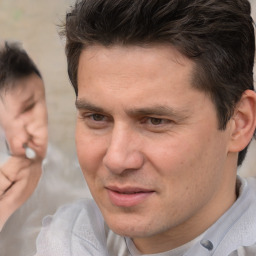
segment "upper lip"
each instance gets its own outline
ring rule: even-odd
[[[107,186],[106,188],[109,190],[120,193],[144,193],[155,192],[151,189],[143,188],[135,186],[134,187],[132,186]]]

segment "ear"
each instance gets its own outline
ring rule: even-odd
[[[243,94],[235,109],[233,116],[231,120],[231,138],[229,148],[229,152],[238,152],[244,149],[250,142],[253,136],[254,132],[256,128],[256,93],[251,90],[246,90]]]

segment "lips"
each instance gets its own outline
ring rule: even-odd
[[[106,188],[108,193],[109,198],[112,204],[119,207],[130,207],[135,206],[141,204],[154,194],[154,191],[142,188],[134,187],[129,187],[123,188],[112,186]]]

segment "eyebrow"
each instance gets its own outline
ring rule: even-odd
[[[132,108],[125,111],[129,116],[164,116],[169,117],[176,118],[180,121],[185,119],[188,118],[189,114],[189,110],[185,109],[181,109],[177,110],[168,106],[164,105],[155,105],[151,107],[133,108]],[[106,113],[106,111],[102,108],[91,103],[84,99],[77,99],[75,103],[77,109],[80,110],[88,110],[93,112]]]
[[[177,117],[182,116],[184,117],[188,111],[182,110],[177,110],[168,106],[164,105],[154,105],[156,106],[141,108],[137,108],[131,109],[127,111],[129,115],[134,116],[139,116],[143,115],[148,116],[155,116],[153,115],[160,116],[168,116]]]
[[[32,95],[28,98],[26,99],[21,103],[25,104],[29,103],[33,101],[34,101],[34,95]]]
[[[79,110],[88,110],[94,112],[106,112],[103,109],[83,99],[77,99],[75,103],[75,105],[78,111]]]

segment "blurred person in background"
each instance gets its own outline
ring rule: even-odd
[[[1,222],[0,243],[0,256],[30,256],[35,254],[36,250],[35,241],[41,227],[42,217],[54,213],[59,206],[65,203],[70,202],[86,194],[90,196],[84,181],[76,158],[65,157],[57,147],[48,141],[48,126],[46,98],[44,84],[41,73],[20,42],[8,42],[1,43],[0,54],[0,128],[0,218]]]
[[[26,201],[36,188],[42,172],[42,162],[46,154],[48,137],[47,122],[47,114],[44,85],[41,75],[35,64],[24,50],[16,43],[5,42],[0,49],[0,124],[2,131],[2,146],[1,151],[4,158],[5,144],[6,142],[7,152],[10,156],[6,158],[0,167],[0,229],[15,210],[16,210]],[[26,150],[30,150],[35,155],[26,156]]]

